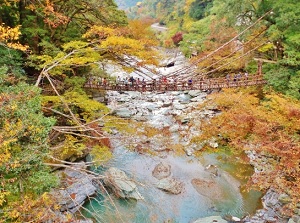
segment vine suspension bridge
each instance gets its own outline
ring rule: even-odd
[[[98,84],[91,81],[85,84],[85,88],[94,89],[104,90],[127,91],[139,91],[143,92],[148,91],[173,91],[196,90],[209,90],[225,88],[245,87],[246,86],[262,85],[267,82],[262,78],[262,75],[250,75],[249,77],[237,78],[232,80],[224,78],[209,78],[209,79],[190,82],[186,82],[182,81],[178,82],[170,83],[162,81],[150,81],[142,83],[137,83],[135,82],[126,84],[122,83],[115,84],[109,83],[105,84]]]
[[[267,62],[276,63],[276,61],[265,60],[260,58],[254,58],[258,63],[257,73],[253,75],[234,75],[234,77],[228,77],[230,76],[215,78],[204,78],[208,75],[248,55],[268,42],[263,41],[261,44],[254,47],[240,56],[207,72],[203,72],[207,69],[210,68],[214,65],[216,65],[228,58],[237,52],[242,50],[243,46],[239,47],[229,55],[215,62],[207,67],[197,71],[195,71],[195,66],[204,61],[231,43],[235,41],[246,32],[257,24],[266,16],[272,12],[272,9],[263,15],[237,35],[207,55],[196,60],[195,60],[187,66],[182,67],[167,75],[160,75],[155,78],[147,76],[151,79],[146,81],[134,80],[128,80],[128,82],[121,81],[113,82],[90,80],[85,84],[84,88],[103,90],[128,91],[172,91],[195,90],[211,90],[225,88],[231,88],[251,86],[262,85],[268,83],[263,79],[262,70],[262,63]],[[267,30],[265,29],[243,45],[247,45],[264,33]]]

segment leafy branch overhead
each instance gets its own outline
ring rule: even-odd
[[[126,68],[137,67],[137,68],[148,64],[157,64],[157,53],[154,48],[156,42],[148,39],[136,39],[132,38],[128,35],[124,36],[122,32],[124,32],[124,28],[120,29],[116,28],[116,29],[100,26],[93,26],[90,30],[83,35],[84,40],[75,40],[62,45],[62,50],[53,56],[49,55],[35,55],[31,56],[31,65],[37,69],[42,70],[41,75],[45,72],[51,75],[63,75],[78,67],[84,66],[99,67],[99,62],[108,61],[118,64]]]

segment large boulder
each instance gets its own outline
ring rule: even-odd
[[[159,181],[157,184],[157,186],[158,188],[163,190],[169,193],[174,194],[179,194],[183,191],[184,187],[184,183],[179,181],[179,180],[169,177],[168,177],[160,180]]]
[[[199,219],[193,222],[194,223],[227,223],[226,219],[225,221],[221,216],[209,216],[211,217],[207,217]]]
[[[134,182],[134,181],[129,178],[124,171],[121,170],[113,167],[110,167],[105,173],[104,184],[112,190],[117,197],[126,198],[130,198],[138,200],[143,199],[144,199],[142,195],[139,192],[137,186]]]
[[[217,184],[217,182],[213,180],[207,180],[199,179],[195,178],[197,179],[192,179],[191,183],[198,193],[209,198],[210,199],[216,201],[224,199],[225,195],[224,192],[219,184]]]
[[[164,178],[169,177],[171,174],[171,166],[165,163],[159,162],[161,163],[157,164],[152,172],[152,175],[159,180],[160,180]]]
[[[96,192],[97,188],[93,184],[93,176],[85,173],[81,171],[75,167],[74,169],[68,169],[63,172],[64,177],[66,181],[65,189],[61,189],[57,191],[52,192],[52,194],[57,201],[58,205],[61,207],[59,211],[68,211],[72,213],[76,212],[82,205],[88,197],[93,196]]]

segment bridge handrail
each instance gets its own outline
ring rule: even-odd
[[[167,90],[184,90],[193,89],[202,90],[224,88],[233,87],[248,86],[264,84],[266,83],[262,75],[248,75],[250,76],[245,76],[238,78],[231,77],[230,79],[226,79],[226,77],[218,78],[210,78],[206,79],[194,80],[191,84],[186,81],[180,81],[172,83],[172,82],[155,81],[140,82],[120,83],[113,82],[111,81],[104,84],[101,84],[95,81],[88,81],[84,87],[89,88],[101,89],[106,90],[117,90],[128,91],[132,90],[139,91],[144,91]]]

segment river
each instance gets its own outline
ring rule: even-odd
[[[240,217],[254,213],[256,209],[260,208],[260,201],[261,193],[256,191],[247,192],[243,191],[247,178],[253,174],[252,167],[241,162],[241,157],[230,153],[230,149],[220,149],[216,152],[203,152],[197,155],[178,154],[173,151],[158,153],[140,153],[127,148],[127,144],[121,140],[112,139],[113,157],[105,166],[98,169],[101,173],[109,166],[116,167],[124,171],[137,182],[138,188],[145,200],[138,200],[118,199],[112,195],[108,197],[103,190],[99,194],[84,205],[87,211],[83,210],[85,216],[91,218],[96,222],[157,223],[170,222],[189,223],[203,217],[216,215],[221,216],[230,215]],[[172,128],[177,125],[176,116],[188,115],[195,118],[202,116],[197,113],[192,113],[188,108],[194,108],[197,103],[202,103],[203,93],[199,92],[199,95],[190,93],[194,99],[200,96],[201,100],[193,100],[188,93],[169,93],[157,95],[132,93],[122,94],[111,92],[108,99],[113,102],[122,101],[127,101],[127,108],[133,117],[141,117],[138,111],[149,112],[142,117],[150,117],[147,122],[157,127]],[[153,177],[152,172],[156,165],[162,162],[171,166],[172,176],[184,183],[184,190],[178,195],[168,193],[156,187],[157,179]],[[180,128],[185,129],[187,135],[193,134],[193,126],[189,126],[189,133],[186,125],[179,125],[177,130],[173,130],[171,136],[161,136],[168,139],[159,142],[149,138],[149,141],[153,141],[153,147],[157,146],[162,147],[167,146],[159,143],[166,142],[171,146],[176,143],[187,145],[179,134]],[[215,165],[218,169],[218,175],[214,176],[206,169],[207,165]],[[203,182],[211,182],[210,186],[205,185],[195,186],[195,182]],[[171,107],[166,112],[166,104]],[[175,103],[181,103],[182,108]],[[210,114],[207,110],[203,114]],[[135,141],[139,140],[137,134]]]

